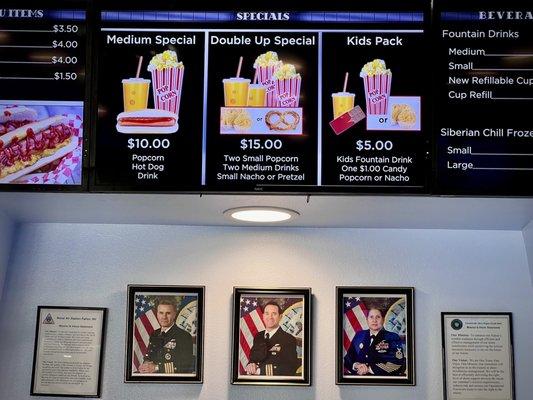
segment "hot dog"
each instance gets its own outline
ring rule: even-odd
[[[23,106],[19,106],[15,107],[8,107],[0,109],[0,136],[14,130],[20,127],[33,122],[37,120],[37,112],[33,109]]]
[[[124,112],[120,113],[117,117],[117,123],[116,127],[118,132],[125,133],[172,133],[178,131],[178,116],[174,113],[165,110],[151,109],[143,109],[143,110]]]
[[[120,125],[125,126],[170,126],[174,125],[176,121],[175,118],[169,117],[128,117],[119,119]]]
[[[73,128],[67,125],[67,119],[62,116],[56,116],[28,124],[0,136],[0,180],[9,175],[36,164],[42,158],[52,156],[62,148],[70,144],[75,133]]]

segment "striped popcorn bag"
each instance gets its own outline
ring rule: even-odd
[[[273,80],[273,76],[275,72],[279,65],[275,65],[271,66],[260,66],[256,67],[254,82],[257,82],[266,88],[266,107],[277,107],[277,102],[275,86],[275,80]]]
[[[389,99],[390,97],[392,74],[377,74],[372,76],[366,75],[362,76],[364,83],[367,114],[372,115],[384,115],[388,113]]]
[[[152,80],[154,101],[154,105],[156,109],[169,111],[179,115],[180,102],[181,98],[184,71],[184,67],[179,68],[175,67],[170,67],[172,68],[155,69],[151,71],[152,76]]]
[[[275,90],[276,94],[277,102],[276,106],[286,108],[294,108],[299,106],[299,102],[301,85],[301,77],[296,77],[284,79],[275,79]]]

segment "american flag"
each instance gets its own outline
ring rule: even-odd
[[[262,319],[263,315],[262,310],[260,307],[259,300],[255,297],[241,297],[240,302],[239,347],[239,374],[246,374],[245,368],[249,362],[249,357],[255,335],[259,332],[265,329],[265,327]]]
[[[155,296],[135,295],[135,314],[134,327],[132,371],[137,372],[139,367],[143,362],[148,347],[150,335],[160,327],[155,314],[156,310],[155,307],[157,299]]]
[[[365,305],[359,297],[343,297],[344,307],[344,312],[343,343],[344,351],[343,353],[345,356],[357,331],[369,329],[366,318],[368,311]]]

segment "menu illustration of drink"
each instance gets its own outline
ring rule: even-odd
[[[205,33],[180,27],[167,13],[161,13],[165,18],[149,18],[149,12],[121,12],[109,10],[100,10],[100,22],[98,36],[98,86],[95,148],[92,154],[94,164],[93,187],[127,190],[166,191],[186,191],[199,190],[201,179],[204,81]]]
[[[4,1],[0,9],[0,187],[7,185],[47,185],[51,187],[78,188],[83,184],[83,148],[86,87],[86,35],[87,15],[85,2],[55,2],[46,6],[38,2],[24,1],[20,2]]]
[[[427,188],[427,165],[431,124],[426,119],[428,103],[426,96],[430,84],[429,63],[422,60],[426,42],[424,19],[424,9],[395,13],[377,13],[360,15],[357,23],[344,25],[342,30],[324,32],[322,36],[322,56],[321,151],[320,185],[325,190],[347,192],[425,192]]]
[[[521,1],[474,1],[464,2],[447,0],[435,2],[436,39],[438,56],[437,63],[437,84],[435,92],[436,112],[436,192],[443,194],[472,195],[533,195],[533,129],[531,121],[531,110],[533,106],[533,32],[531,28],[533,20],[533,8],[530,3]]]

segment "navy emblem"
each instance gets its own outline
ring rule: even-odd
[[[402,359],[403,357],[403,353],[401,348],[397,348],[396,354],[395,355],[397,359]]]
[[[451,325],[452,329],[457,330],[458,330],[462,329],[463,325],[462,321],[459,319],[455,319],[451,321]]]
[[[50,313],[48,313],[48,314],[43,321],[43,324],[55,324],[53,319]]]
[[[166,353],[165,355],[165,359],[168,361],[170,361],[172,359],[172,355],[170,353]]]

